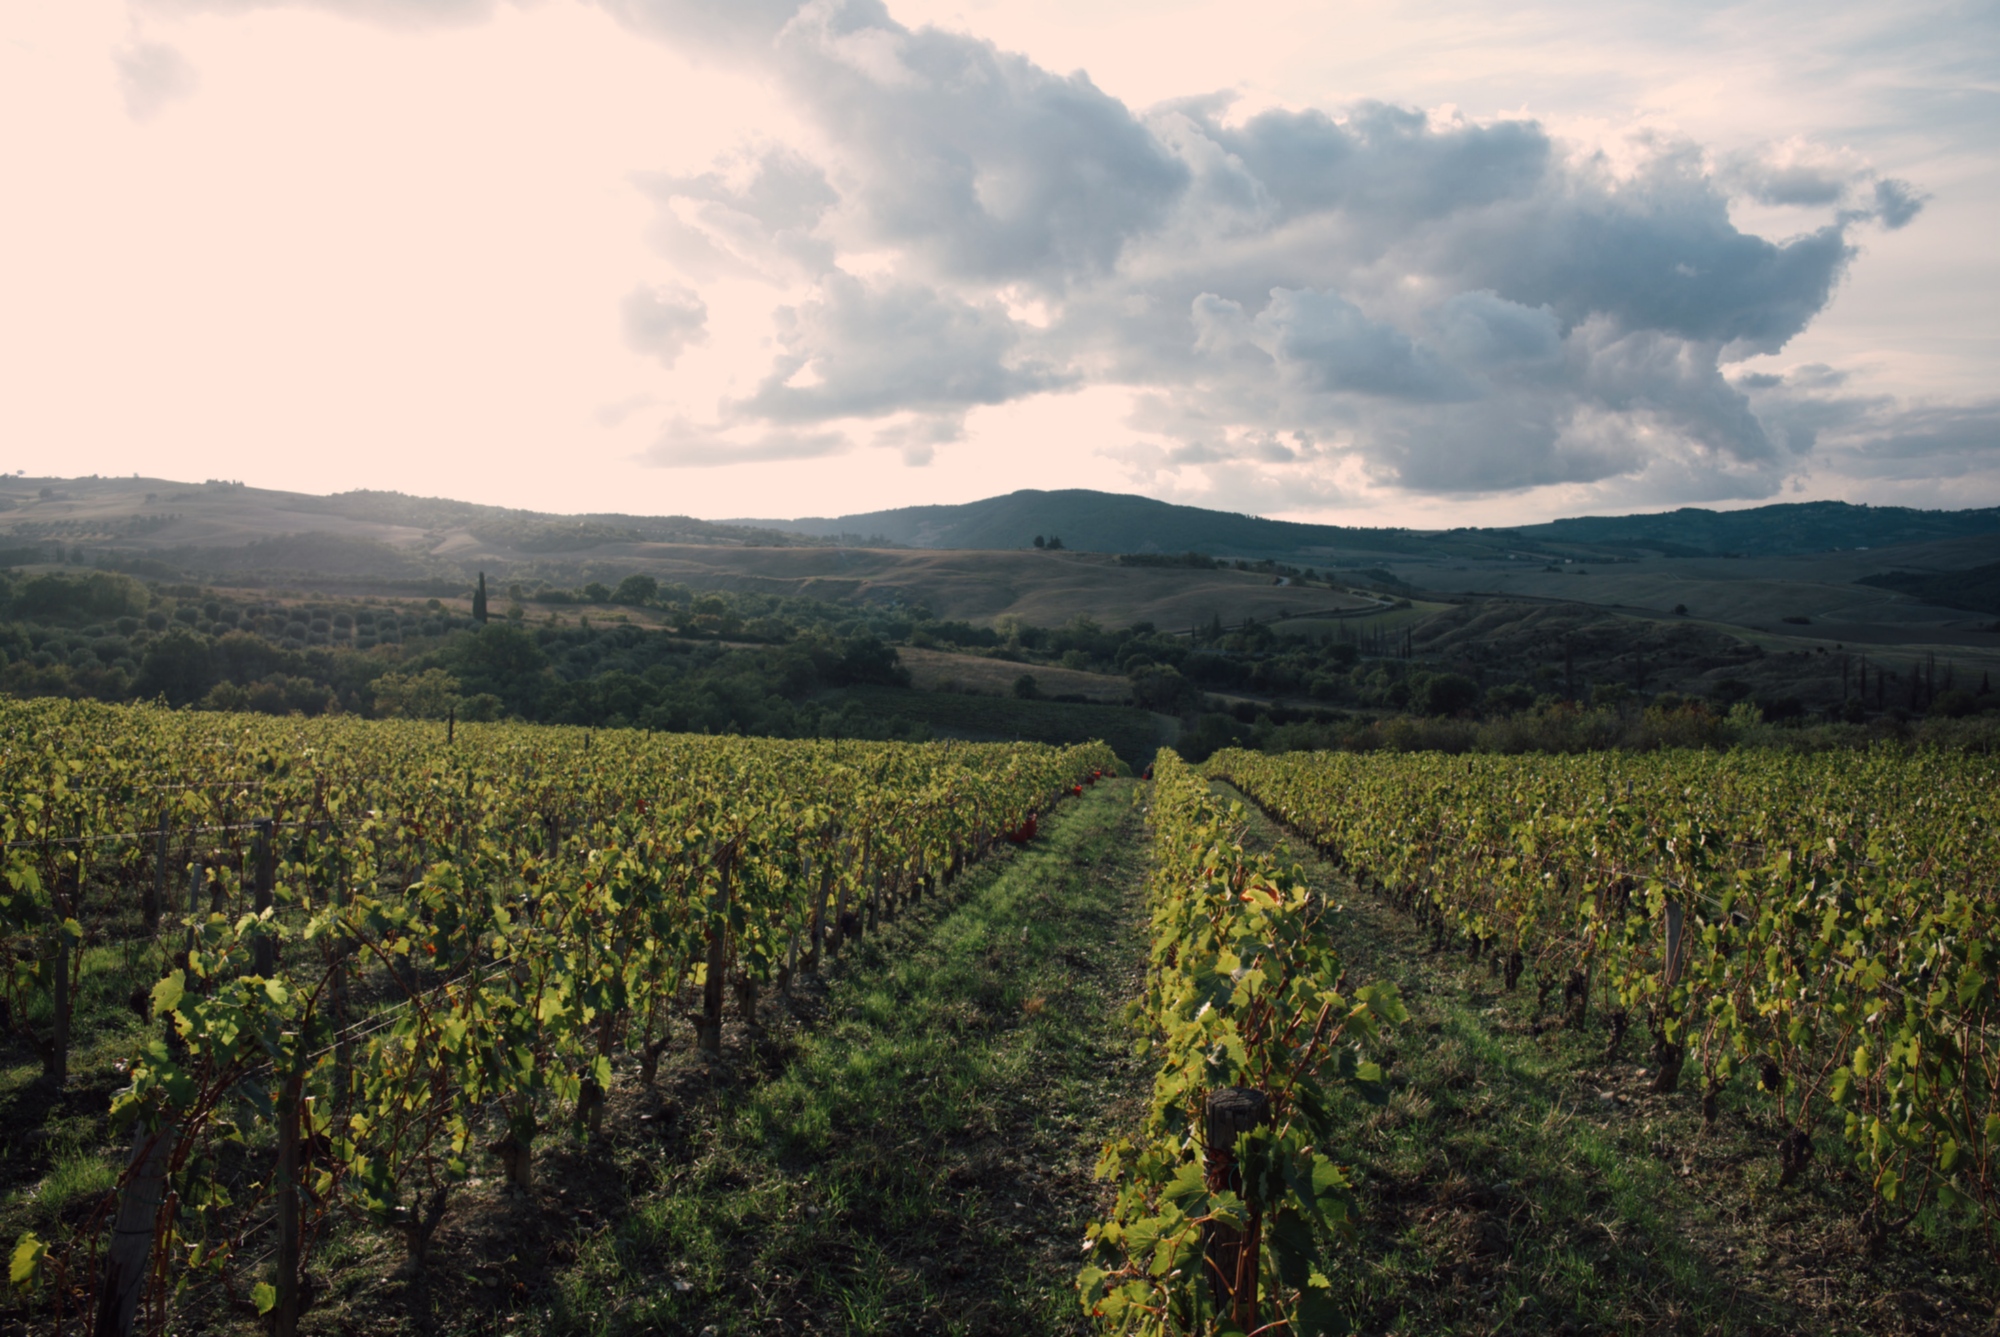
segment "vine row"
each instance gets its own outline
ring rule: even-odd
[[[2000,1001],[1994,983],[2000,936],[2000,770],[1989,758],[1941,754],[1656,753],[1526,757],[1221,753],[1208,766],[1352,872],[1430,923],[1437,949],[1461,945],[1513,988],[1524,978],[1574,1026],[1595,1002],[1607,1014],[1614,1053],[1633,1022],[1650,1032],[1655,1091],[1672,1093],[1693,1070],[1708,1121],[1733,1082],[1770,1100],[1785,1131],[1778,1147],[1780,1185],[1804,1172],[1825,1129],[1871,1190],[1863,1225],[1877,1240],[1931,1205],[1989,1233],[2000,1220]]]
[[[1345,995],[1340,962],[1323,932],[1331,907],[1313,892],[1300,869],[1242,849],[1242,806],[1218,803],[1198,772],[1164,749],[1156,759],[1149,812],[1155,867],[1150,880],[1151,962],[1145,999],[1146,1047],[1157,1066],[1149,1115],[1140,1137],[1114,1140],[1104,1150],[1097,1172],[1118,1190],[1114,1209],[1086,1232],[1087,1265],[1077,1279],[1082,1303],[1107,1333],[1168,1334],[1285,1332],[1304,1336],[1347,1331],[1322,1269],[1325,1240],[1352,1232],[1350,1183],[1336,1158],[1339,1129],[1330,1094],[1347,1084],[1377,1103],[1387,1097],[1384,1073],[1363,1055],[1365,1043],[1406,1014],[1391,985],[1368,986]]]
[[[340,1219],[362,1220],[401,1236],[410,1269],[421,1269],[437,1229],[482,1155],[496,1156],[510,1185],[532,1188],[537,1146],[554,1131],[587,1138],[601,1130],[615,1063],[648,1086],[681,1023],[711,1060],[722,1055],[725,1002],[754,1036],[763,998],[952,877],[966,864],[1116,763],[1106,747],[747,740],[521,726],[248,717],[40,701],[0,704],[0,925],[6,1030],[41,1056],[47,1081],[65,1081],[83,987],[117,959],[155,982],[132,1000],[145,1019],[111,1112],[132,1143],[118,1190],[66,1239],[21,1238],[11,1257],[14,1283],[37,1288],[57,1321],[95,1309],[98,1332],[165,1327],[173,1297],[204,1278],[266,1314],[280,1335],[297,1330],[311,1250]],[[163,773],[202,781],[168,790],[149,782]]]

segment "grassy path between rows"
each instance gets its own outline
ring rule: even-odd
[[[1871,1254],[1855,1223],[1865,1203],[1856,1184],[1839,1169],[1832,1139],[1798,1185],[1778,1190],[1775,1145],[1781,1132],[1762,1097],[1738,1087],[1725,1096],[1715,1126],[1704,1130],[1696,1081],[1669,1097],[1649,1093],[1645,1028],[1635,1025],[1618,1054],[1606,1056],[1608,1031],[1595,1016],[1580,1030],[1560,1029],[1526,984],[1507,993],[1485,963],[1431,950],[1428,932],[1384,902],[1355,888],[1248,803],[1247,847],[1286,848],[1342,909],[1331,929],[1352,983],[1393,980],[1412,1014],[1393,1040],[1393,1096],[1384,1108],[1347,1100],[1350,1141],[1335,1153],[1357,1170],[1362,1234],[1328,1272],[1363,1334],[1783,1334],[2000,1332],[1993,1315],[2000,1274],[1973,1239],[1922,1238],[1914,1228]]]
[[[685,1334],[797,1333],[1030,1334],[1084,1331],[1072,1286],[1084,1222],[1101,1207],[1090,1170],[1106,1136],[1135,1119],[1149,1082],[1131,1053],[1123,1006],[1140,988],[1146,952],[1140,895],[1145,837],[1128,782],[1104,782],[1046,815],[1038,841],[987,860],[938,897],[850,948],[821,984],[805,983],[755,1044],[732,1026],[726,1064],[710,1072],[684,1052],[663,1066],[656,1091],[620,1077],[603,1139],[549,1149],[533,1200],[503,1197],[489,1179],[470,1189],[442,1228],[436,1261],[424,1286],[380,1282],[394,1254],[351,1242],[356,1255],[328,1269],[330,1296],[307,1319],[308,1330],[365,1332]]]

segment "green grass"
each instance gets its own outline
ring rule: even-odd
[[[1364,1334],[1989,1332],[2000,1272],[1980,1241],[1921,1221],[1872,1254],[1856,1225],[1866,1199],[1841,1166],[1837,1134],[1822,1137],[1812,1170],[1792,1189],[1776,1188],[1779,1128],[1762,1096],[1736,1088],[1725,1095],[1716,1125],[1704,1129],[1698,1090],[1651,1094],[1643,1026],[1634,1026],[1618,1056],[1605,1057],[1608,1032],[1593,1019],[1580,1030],[1555,1028],[1529,981],[1512,991],[1460,952],[1431,953],[1428,933],[1385,904],[1343,882],[1305,848],[1307,874],[1345,905],[1331,930],[1353,983],[1393,979],[1412,1013],[1392,1041],[1392,1098],[1380,1109],[1345,1098],[1352,1139],[1334,1153],[1355,1166],[1362,1217],[1361,1237],[1326,1271]],[[1246,842],[1262,849],[1286,843],[1282,832],[1252,808]]]
[[[448,1212],[423,1279],[402,1279],[400,1246],[352,1222],[335,1222],[313,1244],[308,1332],[488,1334],[1025,1334],[1085,1332],[1071,1289],[1082,1228],[1105,1204],[1089,1173],[1102,1142],[1139,1122],[1152,1075],[1130,1054],[1124,1010],[1143,978],[1143,837],[1129,781],[1103,783],[1050,812],[1035,845],[1001,852],[851,949],[787,1000],[767,1000],[763,1036],[731,1023],[725,1063],[708,1069],[684,1039],[650,1090],[621,1068],[602,1136],[586,1142],[554,1127],[538,1142],[537,1192],[507,1196],[484,1155]],[[1340,1107],[1350,1135],[1334,1153],[1355,1167],[1361,1233],[1323,1268],[1363,1334],[1990,1332],[2000,1273],[1984,1244],[1921,1219],[1873,1250],[1856,1225],[1863,1201],[1831,1134],[1797,1186],[1776,1188],[1776,1123],[1754,1092],[1731,1091],[1713,1128],[1703,1128],[1698,1094],[1651,1095],[1639,1027],[1610,1058],[1601,1026],[1562,1030],[1537,1011],[1532,984],[1505,993],[1483,963],[1429,950],[1428,934],[1306,854],[1307,873],[1344,905],[1333,930],[1353,983],[1393,979],[1413,1014],[1390,1041],[1391,1100]],[[80,1224],[110,1185],[123,1155],[103,1116],[137,1025],[122,998],[151,965],[106,947],[88,955],[84,1034],[66,1090],[53,1093],[17,1052],[0,1075],[0,1223],[4,1237]],[[251,1333],[255,1322],[199,1286],[176,1301],[180,1329]],[[1247,842],[1270,847],[1284,837],[1253,810]]]
[[[1145,958],[1138,892],[1143,845],[1127,782],[1105,782],[1049,814],[1036,844],[1000,855],[848,951],[823,988],[802,986],[794,1015],[775,1005],[768,1035],[756,1044],[732,1027],[726,1065],[708,1073],[684,1052],[664,1067],[655,1093],[621,1077],[603,1140],[550,1147],[531,1203],[472,1188],[446,1219],[426,1287],[376,1284],[394,1268],[394,1250],[347,1246],[352,1263],[331,1281],[335,1299],[307,1318],[319,1330],[554,1333],[755,1332],[1003,1334],[1084,1332],[1072,1285],[1083,1225],[1102,1205],[1090,1172],[1104,1139],[1133,1120],[1148,1083],[1129,1050],[1121,1009],[1138,988]]]
[[[69,1080],[59,1092],[44,1079],[42,1061],[13,1035],[0,1041],[0,1169],[0,1246],[10,1249],[23,1230],[35,1230],[46,1236],[60,1221],[75,1225],[87,1217],[115,1182],[124,1151],[111,1136],[106,1115],[112,1094],[127,1082],[122,1066],[142,1025],[127,1003],[133,988],[149,988],[160,972],[158,952],[136,945],[92,946],[83,952],[68,1064]],[[29,1023],[42,1035],[49,1031],[52,1003],[37,996],[25,1011]]]

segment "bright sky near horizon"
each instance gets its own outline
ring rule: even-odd
[[[1092,487],[1289,518],[1433,526],[1809,498],[1952,507],[2000,502],[2000,10],[1989,4],[1348,3],[1256,0],[119,0],[11,4],[1,17],[0,470],[215,478],[322,493],[366,486],[550,510],[782,517],[970,500],[1023,487]]]

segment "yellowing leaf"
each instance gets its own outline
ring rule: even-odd
[[[10,1266],[10,1282],[17,1287],[25,1287],[37,1278],[43,1262],[49,1253],[47,1245],[31,1232],[26,1232],[20,1238],[12,1254]]]

